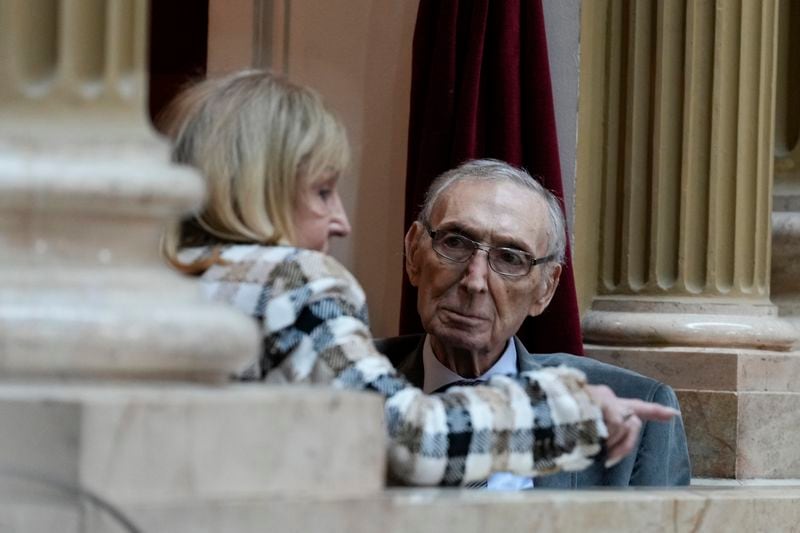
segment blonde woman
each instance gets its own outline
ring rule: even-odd
[[[615,397],[593,392],[580,373],[563,367],[494,378],[486,384],[428,396],[409,384],[372,345],[363,290],[346,269],[326,254],[330,237],[345,236],[351,230],[335,187],[347,168],[349,149],[343,126],[312,91],[265,72],[249,71],[199,83],[179,96],[165,116],[166,131],[175,141],[174,159],[197,167],[207,179],[209,196],[206,208],[164,241],[167,258],[180,269],[199,276],[209,296],[238,307],[259,322],[264,337],[260,359],[241,372],[240,379],[269,382],[326,383],[334,387],[377,392],[385,397],[391,473],[398,481],[413,484],[460,485],[485,479],[495,470],[531,476],[557,471],[583,469],[600,450],[607,431],[604,413],[612,430]],[[633,442],[614,451],[621,456],[632,450]],[[519,436],[511,446],[510,434]]]

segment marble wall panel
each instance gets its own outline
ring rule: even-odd
[[[693,477],[733,478],[736,473],[738,406],[736,393],[711,391],[676,390],[684,420],[692,465]]]
[[[738,478],[800,478],[800,393],[764,393],[752,392],[739,394],[739,442],[736,468]]]

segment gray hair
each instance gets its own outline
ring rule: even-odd
[[[547,255],[554,255],[556,263],[563,264],[565,256],[566,244],[565,222],[563,212],[558,198],[525,170],[494,159],[479,159],[465,162],[456,168],[443,173],[434,180],[428,190],[417,221],[428,226],[433,208],[442,193],[454,184],[463,181],[501,181],[511,183],[534,192],[544,199],[547,206],[550,222],[550,231],[548,231],[548,246]]]

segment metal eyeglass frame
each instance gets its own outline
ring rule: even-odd
[[[445,230],[434,230],[428,225],[424,223],[424,227],[431,239],[431,246],[435,253],[441,257],[459,264],[464,264],[471,260],[478,250],[484,250],[487,254],[487,261],[490,268],[497,273],[504,276],[517,278],[525,276],[529,274],[534,266],[552,261],[556,258],[556,254],[552,254],[539,258],[535,258],[529,253],[517,249],[505,247],[497,247],[476,241],[457,232]],[[528,259],[528,268],[525,273],[515,274],[500,271],[496,268],[492,259],[492,250],[506,250],[521,254]],[[462,260],[457,259],[449,256],[437,249],[436,240],[436,235],[441,233],[451,234],[465,240],[473,245],[473,249],[471,254]]]

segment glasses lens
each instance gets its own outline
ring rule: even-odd
[[[468,260],[474,252],[475,248],[475,244],[470,240],[458,234],[447,232],[439,233],[437,232],[432,244],[435,251],[447,258],[458,262],[462,262]]]
[[[519,276],[527,274],[530,269],[530,261],[525,253],[519,250],[507,248],[492,248],[489,254],[489,261],[492,267],[499,273],[514,276]]]

